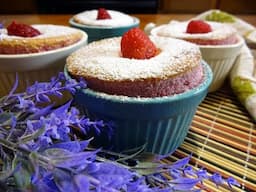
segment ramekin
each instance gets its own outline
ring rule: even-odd
[[[212,83],[209,88],[209,92],[213,92],[218,90],[224,83],[237,57],[241,52],[241,49],[244,43],[244,41],[242,37],[238,35],[237,36],[238,42],[234,44],[226,45],[199,45],[200,50],[202,54],[203,59],[208,63],[211,68],[213,72],[213,79]]]
[[[88,35],[85,32],[81,31],[83,34],[83,38],[79,41],[71,45],[61,48],[53,50],[36,53],[22,54],[0,54],[0,96],[3,96],[9,93],[14,84],[16,77],[17,73],[19,82],[17,92],[21,92],[25,91],[26,87],[32,84],[36,81],[49,81],[52,76],[56,75],[63,70],[65,63],[67,55],[68,56],[73,52],[83,46],[87,44]]]
[[[212,80],[212,72],[209,66],[203,61],[204,77],[202,82],[196,87],[183,93],[168,96],[151,98],[143,98],[122,96],[112,95],[94,91],[88,88],[86,89],[78,90],[74,97],[77,104],[88,113],[89,117],[113,122],[114,124],[113,136],[109,141],[107,137],[101,136],[95,136],[93,143],[98,147],[104,147],[119,152],[132,149],[146,145],[145,152],[149,152],[155,154],[167,154],[173,151],[182,144],[186,136],[193,118],[198,105],[202,102],[208,92],[208,88]],[[65,67],[65,75],[69,78],[71,78],[68,73]]]
[[[132,28],[137,27],[139,26],[140,22],[139,18],[133,17],[134,22],[132,24],[124,26],[113,27],[103,26],[95,26],[82,24],[75,22],[73,18],[72,17],[69,21],[70,26],[76,28],[80,29],[84,31],[88,34],[88,43],[98,40],[106,38],[122,36],[125,32]]]

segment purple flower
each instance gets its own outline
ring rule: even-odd
[[[74,176],[74,181],[76,185],[79,192],[89,192],[89,185],[90,187],[89,181],[87,176],[82,174],[79,174]]]
[[[57,187],[60,192],[64,192],[68,191],[73,192],[78,191],[77,188],[76,184],[75,184],[73,179],[72,172],[71,174],[68,170],[60,169],[56,169],[55,171],[54,169],[53,175],[54,181]]]
[[[186,166],[183,171],[185,175],[195,176],[196,174],[192,166]]]
[[[17,97],[19,102],[16,106],[17,107],[20,109],[24,109],[22,110],[26,109],[29,109],[34,107],[35,105],[33,101],[24,99],[24,98],[18,95]]]
[[[179,191],[188,191],[192,189],[200,180],[199,179],[189,178],[185,178],[179,177],[181,178],[175,179],[170,181],[170,183],[174,184],[173,189]]]
[[[79,110],[71,105],[75,104],[70,101],[59,107],[55,107],[50,98],[53,96],[61,97],[64,90],[73,93],[79,88],[86,88],[86,83],[83,79],[78,81],[71,79],[66,79],[62,72],[58,76],[51,78],[50,82],[36,82],[26,89],[26,93],[14,93],[18,84],[17,78],[12,90],[8,96],[0,100],[0,157],[3,163],[8,163],[0,167],[5,169],[13,166],[19,162],[23,165],[12,174],[5,178],[14,177],[18,178],[17,183],[20,189],[38,191],[56,192],[63,191],[81,191],[85,192],[93,191],[116,192],[120,191],[135,192],[163,192],[184,191],[199,191],[194,187],[198,182],[202,182],[205,179],[209,179],[217,185],[225,183],[231,187],[235,185],[239,187],[239,183],[233,178],[223,179],[220,174],[216,173],[211,176],[203,169],[196,171],[188,164],[191,156],[181,159],[172,164],[162,164],[159,160],[154,162],[140,162],[135,156],[141,153],[142,149],[140,149],[134,154],[119,154],[98,149],[93,151],[88,146],[92,139],[86,140],[78,140],[86,137],[107,135],[108,138],[112,137],[114,124],[100,120],[92,120],[81,114]],[[172,178],[171,180],[163,176],[169,173]],[[0,182],[9,185],[5,180]],[[10,171],[0,170],[9,173],[13,173]],[[15,182],[10,185],[15,186]],[[13,178],[9,181],[15,181]]]
[[[105,186],[106,187],[112,187],[118,189],[122,189],[123,186],[126,185],[132,181],[132,178],[136,175],[124,167],[121,167],[113,163],[103,162],[105,163],[98,163],[97,168],[92,173],[91,171],[91,175],[100,181],[101,185]]]
[[[86,167],[84,167],[86,172],[89,174],[97,173],[98,172],[100,168],[100,164],[98,163],[90,162],[92,163],[88,163]]]
[[[37,191],[39,192],[43,191],[48,192],[57,192],[58,190],[58,189],[53,179],[53,174],[50,172],[45,171],[41,169],[39,172],[39,175],[36,175],[32,174],[31,178],[32,188],[33,186],[33,191]]]
[[[215,173],[209,178],[218,186],[224,183],[224,181],[222,177],[219,173]]]
[[[207,171],[204,169],[199,169],[196,173],[198,178],[203,179],[207,179],[209,177]]]
[[[230,177],[225,181],[227,182],[229,187],[232,188],[232,186],[235,186],[240,187],[240,183],[232,177]]]
[[[169,175],[170,174],[172,178],[176,179],[181,177],[182,176],[180,171],[176,169],[172,169],[169,171]]]
[[[11,90],[8,95],[5,99],[6,100],[12,96],[16,90],[18,86],[18,81],[19,83],[18,78],[18,73],[16,73],[15,76],[15,82]],[[0,22],[0,29],[4,27],[3,26]],[[1,36],[1,33],[0,35]],[[0,39],[1,41],[1,38]]]

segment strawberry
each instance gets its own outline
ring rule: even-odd
[[[207,23],[201,20],[193,20],[188,23],[186,32],[189,33],[193,33],[191,34],[198,33],[207,33],[212,31],[212,30],[211,26]]]
[[[33,37],[41,34],[38,30],[34,28],[29,25],[23,24],[19,24],[14,21],[7,27],[8,35],[12,35],[24,37]]]
[[[107,19],[111,19],[111,17],[107,10],[104,8],[100,8],[98,9],[97,20]]]
[[[141,29],[137,28],[132,28],[123,35],[121,41],[121,50],[122,56],[126,58],[143,59],[148,59],[156,55],[157,53],[157,49],[156,47],[150,39]]]

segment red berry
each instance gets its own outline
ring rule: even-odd
[[[23,24],[19,24],[14,21],[7,27],[8,35],[12,35],[24,37],[33,37],[41,34],[38,30],[34,28],[29,25]]]
[[[143,59],[148,59],[156,55],[157,53],[157,49],[153,42],[150,39],[141,29],[137,28],[132,28],[123,35],[121,41],[121,50],[122,56],[126,58]]]
[[[97,20],[107,19],[111,19],[111,17],[107,10],[104,8],[100,8],[98,9]]]
[[[201,20],[193,20],[188,23],[186,32],[189,33],[207,33],[212,31],[212,30],[211,26],[207,23]]]

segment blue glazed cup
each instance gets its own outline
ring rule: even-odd
[[[73,27],[80,29],[84,31],[88,34],[88,43],[98,40],[106,38],[121,36],[127,31],[132,28],[137,27],[139,26],[140,22],[139,18],[133,17],[134,22],[132,23],[134,24],[123,26],[117,27],[113,27],[95,26],[82,24],[75,22],[73,18],[72,17],[69,21],[70,26]]]
[[[77,103],[82,106],[85,110],[89,112],[89,116],[95,117],[100,119],[113,121],[115,125],[114,130],[114,134],[108,146],[113,150],[118,152],[135,148],[146,144],[145,151],[155,154],[167,154],[173,151],[182,144],[186,136],[196,110],[198,105],[202,102],[208,92],[208,88],[212,80],[212,72],[209,66],[203,62],[204,74],[204,80],[199,86],[183,93],[170,96],[151,98],[141,98],[122,96],[111,95],[94,91],[90,89],[78,90],[75,96]],[[100,146],[107,141],[101,138],[95,143]],[[65,69],[65,75],[71,78],[66,70]]]

